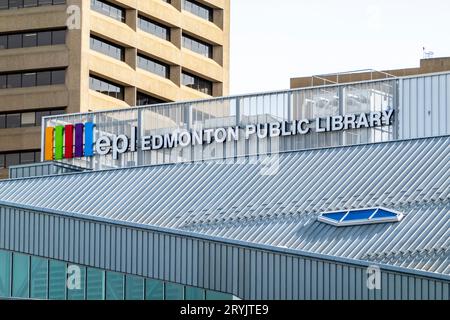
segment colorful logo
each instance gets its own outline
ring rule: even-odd
[[[70,124],[64,126],[46,127],[45,132],[45,145],[44,160],[47,161],[77,158],[86,157],[90,157],[94,155],[94,130],[95,124],[91,122],[87,122],[85,123],[79,123],[74,125]]]

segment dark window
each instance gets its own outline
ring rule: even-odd
[[[140,106],[158,104],[166,102],[162,100],[148,95],[141,92],[137,92],[137,105]]]
[[[90,48],[95,51],[102,53],[118,60],[124,61],[124,48],[114,44],[110,42],[95,36],[91,35],[90,42]]]
[[[206,43],[200,40],[198,40],[184,34],[183,35],[183,47],[202,55],[209,58],[213,58],[212,57],[213,50],[212,45]]]
[[[51,84],[55,85],[60,84],[64,84],[65,82],[65,70],[54,70],[56,71],[52,71],[51,80]]]
[[[8,35],[8,47],[9,49],[20,48],[22,47],[22,34],[14,34],[12,35]]]
[[[3,49],[7,49],[8,45],[7,47],[7,37],[8,39],[7,35],[0,35],[0,50]]]
[[[90,76],[90,89],[110,96],[121,100],[124,100],[124,90],[123,86],[118,85],[114,84],[111,82],[92,76]]]
[[[17,88],[21,87],[21,74],[10,74],[8,75],[7,76],[7,87],[10,88]]]
[[[33,47],[37,46],[37,33],[26,33],[28,34],[23,34],[23,47]]]
[[[55,30],[57,31],[52,31],[52,44],[54,45],[65,44],[66,32],[66,30]]]
[[[51,45],[52,41],[51,39],[52,37],[52,32],[50,31],[46,31],[48,32],[40,32],[38,35],[38,46],[44,46]]]
[[[8,0],[0,0],[0,10],[4,10],[8,9]]]
[[[0,75],[0,89],[5,89],[7,86],[7,76],[5,75]]]
[[[2,129],[6,128],[6,115],[0,114],[0,129]]]
[[[182,78],[182,84],[186,86],[204,93],[210,95],[212,95],[212,82],[194,75],[184,72],[183,71]]]
[[[35,152],[22,152],[20,155],[20,163],[23,164],[27,164],[36,162],[35,159]]]
[[[6,167],[14,166],[15,165],[19,165],[20,163],[20,154],[18,153],[11,153],[5,155],[5,163]]]
[[[24,0],[24,5],[25,9],[27,7],[36,7],[38,4],[38,0]]]
[[[138,55],[138,67],[158,75],[165,78],[169,78],[169,73],[170,67],[166,64],[158,61],[154,59],[149,58],[142,55]]]
[[[21,124],[20,115],[20,113],[16,113],[18,114],[7,114],[6,117],[6,127],[9,128],[19,128]]]
[[[51,72],[49,71],[45,71],[37,73],[37,85],[40,86],[50,85],[51,83]]]
[[[36,118],[35,120],[36,126],[41,126],[42,122],[42,117],[48,116],[52,114],[51,113],[50,111],[40,111],[36,112]]]
[[[91,0],[91,9],[102,14],[110,17],[116,20],[123,22],[125,22],[125,10],[120,7],[106,1],[100,0]]]
[[[206,6],[197,2],[198,1],[188,0],[184,0],[183,3],[183,9],[192,13],[193,14],[198,16],[204,19],[209,21],[213,21],[213,9]]]
[[[159,23],[153,21],[145,17],[141,16],[139,16],[139,28],[144,31],[152,34],[162,39],[170,41],[170,28],[163,25]]]
[[[22,87],[31,87],[36,86],[36,73],[24,73],[22,79]]]

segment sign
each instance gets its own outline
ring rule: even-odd
[[[385,110],[387,111],[333,116],[322,118],[287,121],[215,128],[199,130],[178,130],[172,133],[161,135],[144,136],[137,139],[137,127],[132,128],[130,137],[123,134],[119,135],[101,135],[94,143],[94,129],[95,125],[91,122],[46,128],[45,137],[45,160],[57,160],[81,157],[91,157],[95,154],[100,155],[112,154],[113,159],[118,159],[119,154],[130,152],[136,152],[138,148],[144,151],[167,149],[217,143],[236,141],[243,139],[248,140],[254,137],[259,139],[311,134],[311,132],[321,133],[387,126],[392,124],[394,110]]]

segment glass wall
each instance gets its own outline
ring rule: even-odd
[[[208,290],[131,275],[78,265],[4,250],[0,250],[0,298],[67,300],[233,300],[233,295]]]
[[[132,128],[138,127],[138,136],[163,135],[192,130],[201,130],[239,126],[239,140],[198,145],[179,146],[158,150],[129,152],[119,155],[119,159],[114,160],[111,155],[62,160],[66,163],[98,170],[121,167],[200,161],[212,159],[231,159],[244,156],[261,155],[289,151],[395,140],[398,125],[409,125],[397,121],[398,106],[397,97],[397,79],[292,90],[287,91],[209,99],[189,102],[161,104],[137,108],[44,118],[47,126],[53,126],[93,121],[95,125],[94,139],[106,135],[117,135],[124,134],[130,137]],[[381,127],[377,127],[318,133],[314,129],[316,119],[339,115],[367,113],[374,111],[382,111],[393,108],[396,113],[392,124]],[[245,134],[245,126],[249,124],[265,124],[275,122],[301,120],[309,118],[311,130],[309,134],[300,135],[270,137],[261,129],[261,137],[252,136],[248,139],[242,138]],[[192,83],[191,74],[183,73],[183,83]]]

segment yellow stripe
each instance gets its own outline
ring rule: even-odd
[[[53,159],[53,152],[54,132],[54,128],[52,127],[47,127],[45,131],[45,161],[52,161]]]

